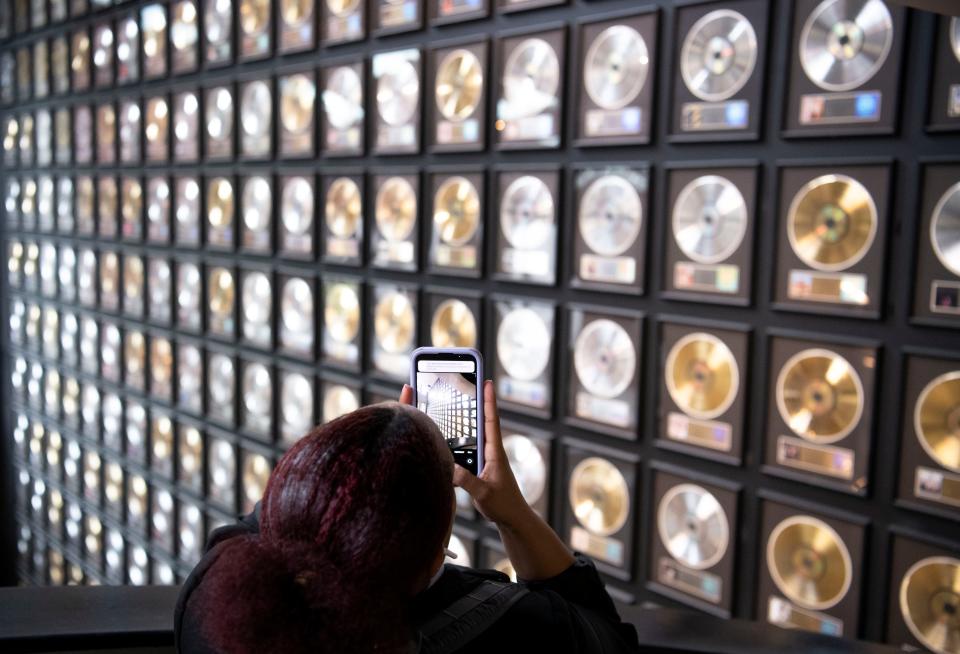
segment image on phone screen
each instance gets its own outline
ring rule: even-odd
[[[477,473],[478,414],[477,409],[478,391],[476,365],[474,361],[454,360],[420,359],[417,363],[416,390],[418,408],[431,417],[438,426],[454,456],[455,461],[475,474]]]

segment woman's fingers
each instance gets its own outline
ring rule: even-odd
[[[484,482],[463,467],[455,463],[453,475],[453,480],[454,486],[462,488],[470,495],[475,498],[479,495],[483,487]]]
[[[494,385],[492,381],[486,380],[483,387],[484,403],[484,431],[485,443],[484,452],[486,463],[505,461],[505,454],[503,448],[500,427],[500,420],[496,401]]]
[[[411,386],[407,384],[404,384],[399,397],[399,403],[403,404],[412,405],[413,403],[413,390]]]

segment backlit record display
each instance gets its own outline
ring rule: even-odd
[[[853,575],[853,563],[848,548],[837,532],[822,520],[806,515],[796,515],[781,521],[772,531],[767,541],[766,556],[768,570],[776,586],[787,598],[808,609],[823,610],[835,606],[849,591]]]
[[[736,398],[739,390],[739,369],[736,359],[727,345],[717,337],[705,332],[695,332],[682,337],[671,348],[667,356],[664,373],[666,385],[671,398],[684,413],[703,419],[712,419],[725,413]]]
[[[727,9],[719,9],[710,12],[699,19],[687,33],[682,46],[680,58],[680,68],[683,81],[692,94],[703,100],[715,102],[728,99],[741,90],[751,76],[756,65],[758,55],[756,34],[750,21],[740,13]]]
[[[586,54],[584,66],[584,82],[586,91],[590,97],[599,107],[609,110],[621,109],[635,100],[646,83],[650,61],[646,43],[638,31],[628,25],[614,25],[607,28],[593,40]]]
[[[808,78],[821,88],[828,91],[849,91],[866,83],[879,71],[889,54],[893,39],[893,24],[891,14],[882,0],[823,0],[807,18],[802,29],[799,46],[800,62]]]
[[[672,216],[672,228],[675,241],[685,255],[693,261],[709,264],[725,260],[739,248],[745,236],[748,222],[746,203],[738,187],[726,178],[718,175],[704,175],[688,183],[680,192],[674,205]]]
[[[581,197],[578,218],[578,224],[580,235],[589,248],[598,254],[610,257],[619,256],[628,250],[636,240],[640,232],[643,216],[641,199],[635,187],[626,179],[619,175],[610,174],[602,176],[591,182]]]
[[[465,49],[456,49],[445,55],[438,65],[436,77],[435,96],[437,107],[443,117],[450,121],[461,122],[475,113],[483,96],[484,74],[482,65],[479,59],[472,51]]]
[[[435,310],[431,320],[430,331],[433,347],[449,348],[458,347],[476,347],[478,331],[476,317],[468,305],[459,299],[447,299],[440,303]]]
[[[934,209],[930,231],[931,244],[938,259],[947,269],[955,275],[960,276],[960,181],[951,187],[942,195]]]
[[[906,572],[899,586],[899,604],[901,613],[910,632],[926,647],[935,652],[953,654],[960,651],[960,628],[956,617],[960,609],[960,560],[943,556],[933,556],[919,560]]]
[[[580,383],[592,394],[605,398],[615,398],[625,391],[633,380],[637,365],[637,353],[631,337],[623,327],[610,319],[598,319],[586,324],[577,336],[574,346],[574,367]]]
[[[526,381],[536,379],[545,371],[550,360],[552,345],[552,335],[545,322],[538,313],[528,308],[518,308],[505,315],[498,330],[496,342],[498,359],[506,372],[513,378]]]
[[[630,492],[625,478],[618,468],[605,459],[598,457],[589,457],[577,464],[570,475],[568,499],[577,521],[591,533],[606,536],[613,535],[625,525],[631,509]]]
[[[829,174],[817,177],[806,184],[794,197],[788,210],[787,223],[787,233],[791,247],[797,256],[812,268],[825,271],[835,271],[847,269],[862,259],[872,245],[878,229],[878,214],[876,205],[868,190],[858,181],[849,176]]]
[[[688,567],[697,570],[704,570],[717,564],[724,556],[730,543],[730,529],[726,514],[715,496],[703,487],[690,483],[684,483],[671,487],[660,500],[657,513],[658,536],[670,555]]]
[[[949,372],[939,376],[928,383],[921,392],[914,409],[914,426],[921,445],[930,457],[942,466],[955,472],[960,472],[960,372]]]
[[[782,419],[796,434],[807,440],[820,443],[831,443],[842,439],[856,427],[863,415],[865,398],[863,386],[860,376],[847,359],[832,351],[823,349],[808,349],[797,353],[784,364],[778,375],[776,385],[776,402]]]

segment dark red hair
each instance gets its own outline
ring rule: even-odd
[[[260,534],[228,539],[197,590],[204,636],[215,649],[228,652],[301,651],[345,653],[400,650],[409,644],[411,636],[404,613],[411,597],[425,584],[450,526],[453,499],[452,464],[439,435],[410,410],[393,404],[366,407],[317,428],[289,450],[272,473],[261,504]]]

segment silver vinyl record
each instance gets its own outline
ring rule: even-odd
[[[642,221],[642,206],[640,197],[635,187],[621,175],[609,174],[594,180],[587,188],[581,197],[578,215],[578,224],[580,233],[586,245],[596,253],[605,256],[619,256],[632,246],[640,232]]]
[[[500,208],[500,223],[505,237],[510,244],[519,249],[536,249],[546,244],[555,227],[555,204],[550,190],[540,178],[526,174],[514,180],[503,193]]]
[[[510,465],[524,498],[528,504],[535,504],[543,495],[546,485],[546,463],[541,452],[534,442],[526,436],[519,434],[508,434],[503,439],[503,445]]]
[[[672,216],[673,233],[677,244],[687,257],[696,262],[708,264],[723,261],[736,251],[745,236],[748,218],[745,200],[736,185],[726,178],[716,175],[704,175],[689,182],[680,192],[675,203]]]
[[[312,427],[313,405],[313,386],[305,376],[299,373],[289,373],[283,379],[280,395],[280,410],[283,422],[289,429],[300,433],[305,433]]]
[[[586,54],[584,65],[584,84],[589,97],[595,104],[604,109],[615,110],[622,108],[635,100],[643,88],[647,79],[650,61],[647,46],[642,36],[633,28],[622,24],[608,27],[595,37]]]
[[[208,135],[213,139],[219,141],[227,139],[233,130],[233,114],[234,106],[232,92],[224,87],[211,90],[207,95],[206,112],[206,123]]]
[[[503,119],[512,119],[540,114],[558,101],[557,95],[560,81],[560,65],[556,52],[545,40],[538,38],[529,38],[521,42],[513,49],[505,63],[502,82],[504,98],[509,109],[504,116],[501,110],[499,117]]]
[[[271,314],[271,301],[272,289],[270,280],[265,273],[258,271],[249,272],[243,279],[241,296],[243,317],[250,323],[261,325],[267,323]]]
[[[735,11],[727,9],[719,9],[708,13],[695,22],[687,34],[682,47],[680,63],[681,73],[684,83],[692,94],[705,101],[721,101],[730,98],[740,90],[751,76],[757,61],[757,39],[753,27],[747,18]]]
[[[305,280],[296,277],[288,280],[283,288],[281,300],[281,319],[284,326],[293,334],[308,334],[312,328],[314,312],[313,290]]]
[[[852,90],[869,81],[881,68],[890,52],[893,39],[893,24],[890,12],[882,0],[823,0],[811,13],[804,24],[799,41],[799,56],[801,65],[808,78],[821,89],[835,92]]]
[[[532,381],[543,373],[549,363],[552,344],[552,335],[542,317],[532,309],[524,307],[512,310],[503,317],[497,332],[497,356],[503,368],[510,377],[522,381]]]
[[[722,559],[728,549],[730,534],[728,521],[725,513],[715,496],[705,489],[695,484],[685,483],[670,488],[663,496],[659,504],[657,519],[658,530],[661,541],[671,556],[689,568],[700,570],[712,567]]]
[[[242,192],[243,220],[246,227],[253,232],[260,232],[268,230],[270,226],[272,201],[272,191],[271,186],[267,179],[261,176],[256,176],[247,179]]]
[[[621,325],[609,319],[597,319],[586,324],[577,336],[574,346],[574,368],[580,382],[587,391],[595,395],[606,398],[615,398],[624,392],[633,380],[637,365],[637,353],[631,337]]]
[[[272,120],[272,100],[270,88],[265,81],[255,81],[247,85],[243,92],[240,112],[242,125],[244,133],[253,136],[268,136]]]
[[[243,402],[248,414],[265,417],[269,416],[272,399],[272,381],[270,371],[261,363],[251,363],[244,369],[242,388]]]
[[[379,114],[385,123],[394,126],[401,126],[411,122],[418,107],[420,91],[420,82],[416,67],[409,61],[399,59],[392,62],[391,67],[379,79],[377,84],[376,99]]]
[[[346,130],[364,117],[362,81],[356,71],[351,66],[340,66],[332,71],[326,83],[326,87],[322,94],[322,98],[327,122],[335,129],[339,131]]]
[[[937,257],[944,266],[955,275],[960,276],[960,181],[948,189],[939,200],[933,211],[930,232],[932,246]]]
[[[285,229],[292,235],[305,235],[313,223],[314,201],[314,189],[305,177],[298,176],[288,179],[284,185],[281,196],[281,220]]]

